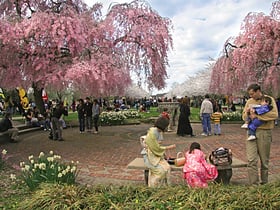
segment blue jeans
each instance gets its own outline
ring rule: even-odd
[[[221,134],[221,129],[220,124],[214,124],[214,134]]]
[[[87,130],[92,130],[93,120],[92,121],[92,116],[86,116],[85,121],[85,123]]]
[[[82,117],[77,118],[79,119],[79,126],[80,132],[84,132],[85,130],[85,119],[86,118]]]
[[[203,113],[202,116],[202,121],[203,133],[207,134],[211,134],[211,121],[210,117],[211,117],[209,113]]]
[[[93,123],[96,131],[98,131],[98,127],[99,115],[95,115],[93,118]]]

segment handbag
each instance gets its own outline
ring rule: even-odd
[[[186,160],[182,152],[178,152],[177,155],[177,156],[174,162],[175,162],[175,166],[179,167],[184,165]]]
[[[213,151],[212,152],[209,157],[210,163],[217,166],[228,166],[232,164],[232,154],[231,149],[220,147],[222,148],[218,148]]]

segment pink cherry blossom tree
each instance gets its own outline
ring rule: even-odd
[[[225,44],[225,53],[217,60],[216,64],[213,68],[210,87],[211,91],[216,92],[229,94],[230,93],[236,92],[240,93],[241,90],[245,90],[250,83],[260,83],[263,89],[272,93],[276,96],[278,95],[280,90],[279,86],[280,78],[280,59],[280,33],[279,29],[280,25],[280,1],[278,0],[272,4],[272,10],[270,15],[266,15],[262,13],[249,13],[245,18],[241,28],[240,34],[236,38],[227,40]]]
[[[165,80],[167,76],[166,67],[168,63],[167,53],[172,47],[171,29],[172,25],[169,19],[161,17],[157,12],[153,10],[147,2],[140,0],[135,0],[130,3],[118,4],[113,5],[104,17],[101,12],[102,4],[96,4],[90,9],[80,0],[44,0],[40,1],[32,0],[8,0],[0,2],[0,54],[0,87],[11,88],[18,86],[28,87],[32,86],[34,90],[35,101],[38,106],[42,106],[41,94],[42,88],[50,87],[58,89],[72,88],[79,91],[84,95],[92,95],[97,96],[123,93],[125,88],[131,84],[131,73],[137,74],[138,79],[147,83],[149,88],[154,87],[158,89],[165,87]]]

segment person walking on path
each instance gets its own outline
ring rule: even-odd
[[[78,114],[79,128],[81,134],[84,133],[85,129],[85,110],[84,101],[83,99],[79,99],[77,107],[76,106]]]
[[[202,102],[200,110],[200,117],[202,121],[203,133],[200,135],[205,136],[211,135],[211,116],[213,112],[213,105],[209,98],[210,98],[208,94],[207,95],[206,93],[205,98]]]
[[[189,99],[186,97],[181,101],[180,106],[180,111],[177,130],[177,135],[180,136],[184,137],[182,136],[190,135],[191,137],[196,136],[193,134],[193,130],[190,123],[189,117],[191,113],[190,114]]]
[[[246,141],[246,153],[248,161],[248,174],[249,184],[253,185],[254,184],[259,184],[258,165],[258,161],[260,158],[260,184],[266,184],[268,181],[268,175],[269,165],[270,151],[272,139],[272,130],[274,127],[274,120],[278,118],[278,113],[276,103],[273,97],[269,96],[271,99],[272,110],[262,115],[258,115],[255,113],[250,113],[249,117],[253,120],[255,117],[264,122],[265,123],[258,127],[256,131],[256,139],[251,141]],[[242,115],[243,120],[246,120],[251,107],[256,105],[260,105],[263,97],[268,95],[262,94],[261,87],[257,84],[251,84],[247,89],[250,99],[246,103]]]
[[[86,100],[84,105],[85,107],[85,124],[87,131],[87,132],[91,132],[92,130],[93,121],[92,118],[92,109],[93,103],[91,102],[89,97],[86,97]]]
[[[276,102],[278,113],[278,117],[275,121],[275,125],[278,126],[280,118],[280,100],[279,96],[276,100]]]
[[[67,115],[67,110],[64,108],[63,103],[64,102],[59,102],[53,110],[51,119],[52,127],[52,132],[53,140],[63,141],[62,136],[62,129],[63,129],[61,121],[58,119],[60,119],[62,115]]]
[[[100,106],[97,99],[94,99],[93,105],[92,108],[93,122],[95,130],[94,133],[97,134],[98,132],[98,128],[99,118],[100,112],[101,114]]]

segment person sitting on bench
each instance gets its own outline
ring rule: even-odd
[[[141,154],[143,155],[145,165],[149,168],[149,172],[148,185],[150,187],[156,187],[169,184],[169,178],[171,169],[169,164],[168,163],[164,158],[164,154],[166,150],[167,149],[171,149],[176,147],[176,145],[163,146],[158,142],[163,139],[162,138],[162,134],[165,130],[169,124],[169,120],[168,119],[163,117],[159,117],[156,121],[154,127],[151,127],[148,131],[143,143],[143,147],[144,147]]]
[[[11,113],[6,113],[4,117],[0,122],[0,132],[2,132],[4,134],[8,134],[10,137],[10,142],[12,143],[16,143],[16,141],[18,138],[18,128],[14,127],[13,128],[12,117]]]

